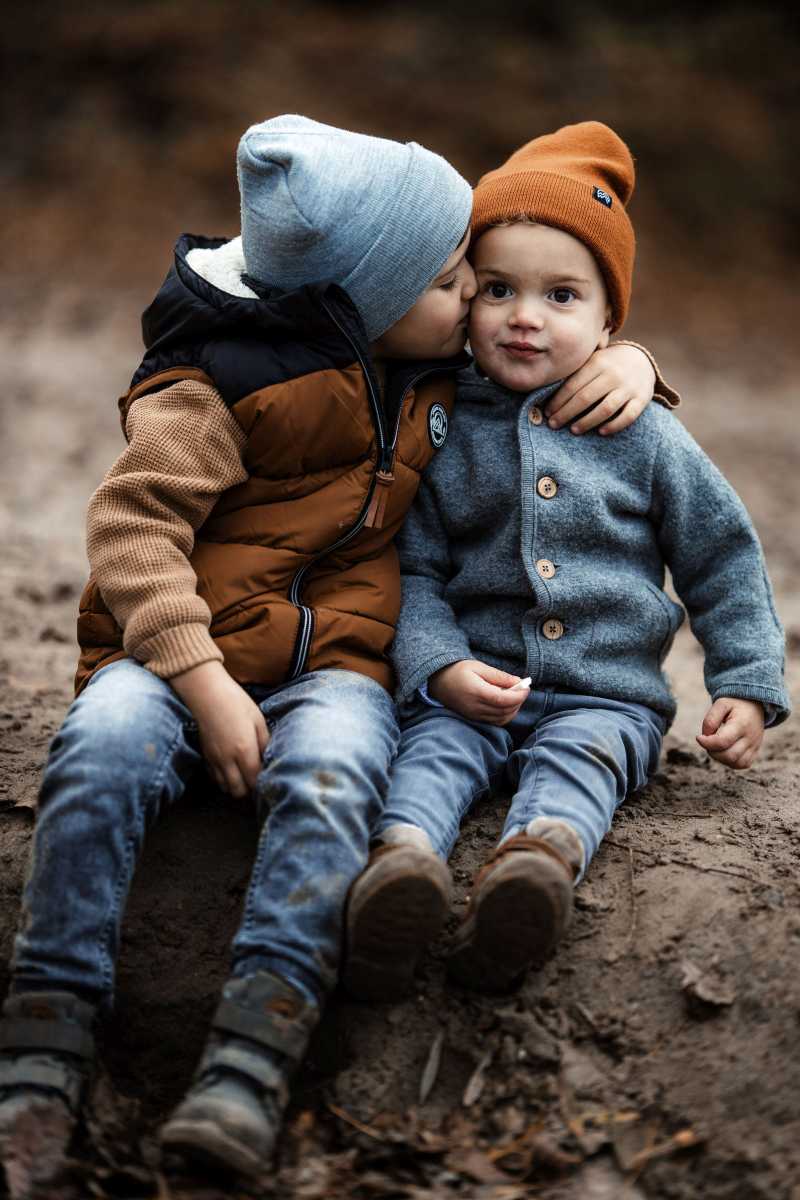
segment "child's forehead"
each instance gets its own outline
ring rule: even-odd
[[[588,282],[600,276],[599,267],[589,247],[564,229],[529,221],[519,221],[508,224],[492,226],[479,236],[473,247],[471,257],[475,271],[497,272],[515,278],[529,275],[578,278]]]

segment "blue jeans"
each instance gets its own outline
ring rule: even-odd
[[[566,822],[579,834],[584,850],[584,871],[611,824],[614,812],[628,793],[644,786],[657,764],[665,725],[664,719],[645,706],[590,696],[565,694],[547,690],[532,692],[511,723],[504,727],[470,722],[445,707],[435,707],[418,698],[403,713],[400,751],[394,765],[388,799],[376,831],[378,837],[392,826],[407,824],[423,829],[437,854],[446,859],[452,850],[462,818],[476,801],[498,786],[512,789],[512,798],[500,842],[524,831],[531,821],[541,816]]]
[[[146,831],[163,807],[176,801],[202,763],[193,716],[168,683],[128,658],[99,670],[73,704],[53,742],[43,778],[38,819],[13,964],[13,990],[48,987],[75,991],[103,1004],[110,1004],[123,910]],[[350,884],[366,864],[370,831],[379,817],[399,736],[391,696],[368,677],[341,670],[326,670],[306,675],[275,690],[250,689],[272,732],[254,795],[262,826],[241,923],[232,946],[234,975],[245,975],[263,969],[274,970],[316,1002],[335,984],[339,964],[343,909]]]

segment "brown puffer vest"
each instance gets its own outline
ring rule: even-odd
[[[142,321],[147,353],[120,405],[123,422],[137,397],[185,378],[200,379],[216,387],[247,435],[243,456],[249,480],[223,494],[197,535],[190,561],[198,579],[198,591],[212,611],[211,634],[222,651],[227,670],[242,684],[276,685],[312,669],[343,668],[361,672],[390,689],[394,681],[387,655],[399,609],[399,572],[393,540],[414,497],[421,472],[444,440],[452,404],[454,371],[468,363],[467,356],[427,363],[390,363],[383,395],[372,367],[360,318],[346,294],[334,285],[317,284],[276,298],[243,299],[224,293],[196,274],[185,260],[193,246],[217,247],[224,241],[183,236],[176,249],[175,264]],[[91,578],[82,598],[77,630],[81,653],[75,684],[79,692],[95,670],[124,655],[121,631]]]

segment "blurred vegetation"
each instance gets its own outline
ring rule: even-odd
[[[778,275],[800,254],[795,183],[798,134],[797,18],[789,7],[715,3],[643,6],[630,0],[604,6],[571,0],[562,3],[472,2],[345,3],[189,0],[65,3],[30,0],[6,18],[3,43],[3,222],[17,278],[60,269],[78,271],[88,253],[94,282],[152,280],[167,260],[166,248],[182,229],[233,234],[239,225],[234,159],[237,137],[249,123],[280,112],[299,111],[325,121],[403,139],[416,139],[445,154],[473,181],[526,139],[570,121],[592,118],[608,121],[628,141],[641,172],[631,212],[640,237],[640,260],[689,260],[744,287],[747,271]]]

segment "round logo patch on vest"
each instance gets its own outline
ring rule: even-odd
[[[434,403],[429,410],[428,419],[428,427],[430,440],[435,449],[439,449],[444,443],[446,439],[448,431],[448,417],[445,408],[439,403]]]

